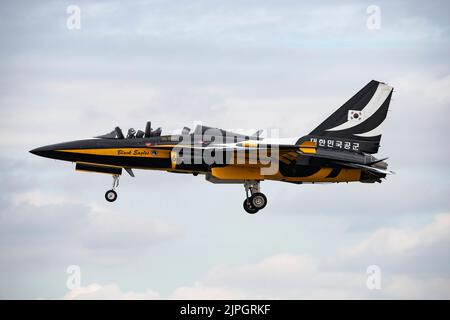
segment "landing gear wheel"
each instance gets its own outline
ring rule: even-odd
[[[252,206],[258,209],[259,210],[263,209],[267,204],[267,199],[265,195],[263,193],[257,192],[252,195],[249,200],[251,202]]]
[[[108,190],[105,194],[105,199],[109,202],[114,202],[117,198],[117,193],[113,190]]]
[[[255,208],[251,203],[251,200],[249,199],[245,199],[243,203],[244,210],[248,213],[250,214],[254,214],[258,212],[259,209]]]

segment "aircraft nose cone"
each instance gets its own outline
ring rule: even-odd
[[[28,151],[31,153],[39,156],[46,157],[48,156],[50,151],[55,150],[49,146],[44,146],[42,147],[36,148],[32,150]]]
[[[90,139],[92,140],[86,139],[88,140],[81,140],[65,142],[49,145],[44,146],[28,151],[31,153],[39,156],[57,160],[74,161],[78,161],[74,158],[74,154],[70,152],[64,152],[66,151],[76,149],[80,149],[80,146],[87,148],[92,148],[96,147],[97,139]]]

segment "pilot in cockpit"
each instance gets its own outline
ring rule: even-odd
[[[131,128],[128,130],[127,139],[135,138],[136,132],[134,128]]]

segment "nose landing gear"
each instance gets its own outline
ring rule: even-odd
[[[117,198],[117,194],[115,190],[119,185],[119,175],[113,175],[113,182],[112,189],[107,191],[105,194],[105,199],[109,202],[114,202]]]
[[[244,210],[250,214],[254,214],[265,207],[267,204],[267,198],[264,194],[260,192],[260,181],[247,181],[243,184],[246,192],[246,198],[243,204]],[[248,195],[250,191],[250,196]]]

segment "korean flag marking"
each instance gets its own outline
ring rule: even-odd
[[[363,120],[364,120],[363,111],[351,110],[349,110],[348,113],[348,121],[355,121],[359,122]]]

